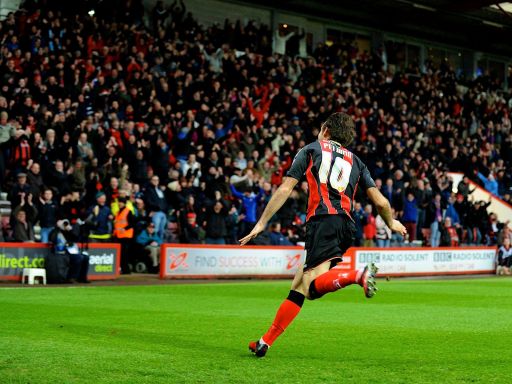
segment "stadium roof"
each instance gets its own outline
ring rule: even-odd
[[[512,44],[509,39],[512,34],[512,3],[499,3],[495,0],[395,0],[325,0],[321,1],[305,0],[282,0],[278,2],[271,0],[253,0],[252,4],[256,3],[284,10],[337,20],[341,22],[355,24],[366,27],[439,42],[479,51],[508,56],[512,56]]]

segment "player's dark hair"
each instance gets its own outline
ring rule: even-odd
[[[329,130],[330,135],[332,140],[340,143],[341,146],[346,147],[351,144],[354,139],[355,135],[355,124],[352,118],[348,114],[340,112],[337,112],[328,117],[324,124]]]

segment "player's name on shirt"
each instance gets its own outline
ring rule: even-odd
[[[347,150],[332,143],[328,141],[322,141],[322,149],[330,150],[342,155],[347,158],[352,158],[352,153]]]

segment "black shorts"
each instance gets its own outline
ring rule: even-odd
[[[306,239],[305,243],[306,257],[304,265],[304,271],[317,266],[327,260],[332,260],[334,264],[342,261],[342,255],[354,244],[356,230],[355,225],[346,215],[321,215],[312,217],[306,224]]]

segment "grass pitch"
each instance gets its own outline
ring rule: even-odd
[[[256,359],[247,350],[248,341],[257,339],[269,326],[277,308],[287,293],[290,282],[276,281],[219,284],[66,288],[0,289],[0,383],[337,383],[512,383],[512,279],[487,278],[467,280],[407,281],[403,280],[379,281],[380,291],[374,299],[367,301],[359,287],[353,286],[314,302],[306,302],[297,319],[274,345],[264,359]]]

